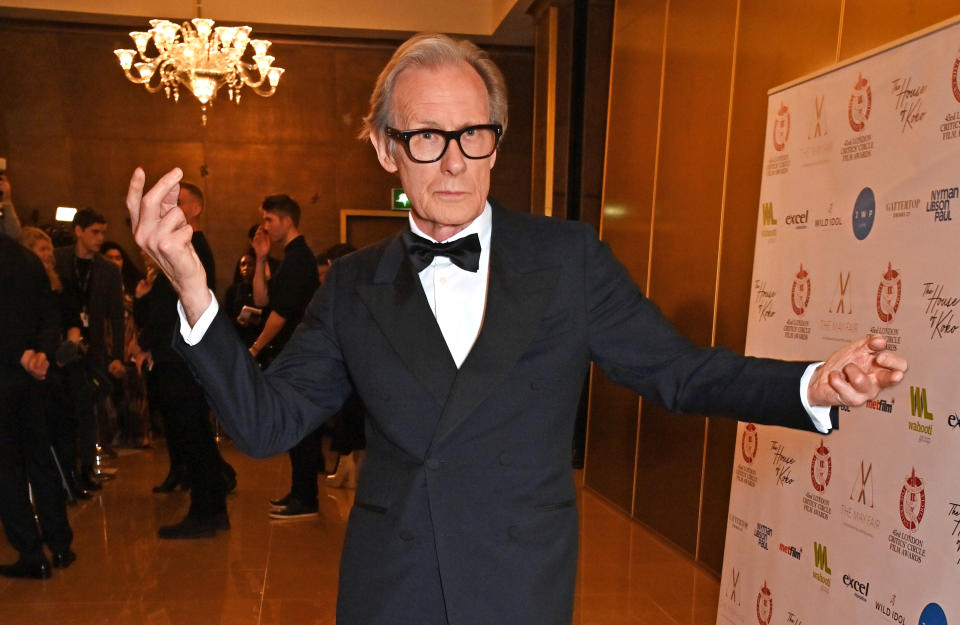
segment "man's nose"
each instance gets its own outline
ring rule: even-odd
[[[443,155],[440,162],[442,171],[454,175],[458,174],[466,168],[466,159],[463,154],[457,141],[451,140],[448,145],[446,150]]]

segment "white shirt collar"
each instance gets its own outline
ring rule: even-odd
[[[453,241],[475,233],[478,235],[483,250],[487,250],[489,245],[491,229],[492,229],[492,209],[489,201],[487,201],[481,214],[477,217],[465,228],[453,236],[445,242]],[[427,235],[417,226],[413,218],[413,210],[408,215],[409,224],[412,232],[417,235],[434,242],[438,242],[434,238]]]

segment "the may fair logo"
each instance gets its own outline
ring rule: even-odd
[[[825,96],[821,94],[814,96],[809,117],[807,140],[799,149],[800,157],[803,165],[807,166],[830,163],[830,155],[833,150],[833,143],[829,136],[827,117],[824,113],[825,105]]]
[[[892,263],[888,262],[888,266],[886,272],[882,274],[878,285],[876,297],[876,312],[881,324],[892,324],[899,309],[902,298],[902,277],[898,270],[892,268]],[[900,328],[888,325],[878,325],[870,328],[871,334],[883,335],[887,342],[887,348],[891,351],[897,351],[901,341]]]
[[[922,296],[926,301],[925,313],[928,317],[931,330],[930,340],[941,339],[954,335],[960,330],[960,320],[956,319],[956,309],[960,302],[960,298],[945,292],[943,283],[924,282]]]
[[[872,538],[874,532],[880,528],[880,520],[876,508],[876,489],[873,479],[873,468],[872,464],[861,459],[847,502],[842,505],[840,510],[844,525],[856,531]]]
[[[891,83],[891,91],[895,98],[895,109],[902,132],[904,133],[910,130],[924,118],[926,114],[923,97],[927,89],[927,85],[914,83],[911,77],[894,78]]]
[[[744,427],[740,445],[741,449],[741,456],[745,464],[738,463],[735,473],[737,480],[747,486],[752,487],[756,486],[758,479],[758,472],[751,465],[755,458],[759,448],[759,435],[756,426],[751,423],[747,423]]]
[[[776,292],[773,288],[768,286],[766,281],[758,279],[754,281],[754,303],[757,314],[757,319],[762,322],[773,318],[776,314],[773,307]]]
[[[786,147],[790,134],[790,113],[789,109],[786,105],[781,103],[773,122],[772,137],[772,142],[776,155],[771,157],[767,164],[767,176],[779,175],[788,173],[790,166],[790,159],[789,154],[783,153]]]
[[[773,596],[765,581],[757,596],[756,603],[756,610],[758,621],[760,625],[770,625],[773,617]]]
[[[960,137],[960,111],[952,111],[946,113],[943,119],[943,123],[940,124],[939,129],[942,141],[952,140]],[[960,70],[960,51],[959,49],[953,61],[951,76],[951,90],[956,101],[960,104],[960,83],[958,83],[958,70]]]
[[[802,504],[805,512],[825,520],[829,520],[832,510],[831,501],[823,494],[831,481],[833,465],[830,451],[821,440],[820,446],[816,449],[811,460],[810,471],[810,477],[813,490],[807,490],[803,497]]]
[[[832,317],[820,320],[821,329],[826,333],[857,334],[860,324],[853,318],[853,290],[851,286],[851,273],[840,271],[835,284],[834,291],[828,311]],[[841,336],[839,340],[845,340],[849,337]]]
[[[798,272],[793,278],[790,295],[791,308],[796,317],[802,317],[810,303],[811,291],[811,281],[809,273],[805,270],[801,264]],[[797,318],[790,318],[785,323],[783,330],[786,339],[807,341],[811,330],[809,321]]]
[[[872,135],[867,133],[862,133],[870,116],[872,108],[872,92],[868,80],[862,74],[858,74],[857,80],[854,85],[848,103],[848,121],[850,127],[857,135],[843,141],[840,152],[841,160],[845,162],[871,157],[874,146]]]
[[[744,624],[744,617],[741,610],[742,603],[741,598],[740,584],[742,570],[732,566],[730,574],[725,577],[727,583],[723,593],[723,597],[724,601],[718,606],[720,614],[726,618],[730,623]]]
[[[864,240],[871,232],[874,222],[876,210],[876,203],[873,191],[869,187],[865,187],[859,194],[855,202],[852,217],[852,226],[854,235],[857,240]]]
[[[890,551],[918,564],[922,564],[926,554],[923,540],[915,535],[925,515],[926,499],[923,480],[916,473],[913,468],[910,475],[906,477],[902,486],[899,498],[899,516],[902,527],[893,528],[888,537]]]

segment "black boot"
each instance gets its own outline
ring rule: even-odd
[[[79,486],[84,490],[89,491],[98,491],[102,489],[99,477],[94,474],[92,467],[82,467],[78,481]]]
[[[164,480],[159,484],[153,487],[152,491],[156,493],[170,493],[180,487],[184,490],[189,490],[189,485],[185,477],[186,472],[182,469],[177,469],[171,468]]]
[[[79,475],[76,469],[73,469],[68,472],[66,476],[67,501],[70,503],[75,503],[77,499],[89,499],[93,496],[91,493],[83,488],[81,484]],[[73,497],[73,501],[71,502],[71,496]]]

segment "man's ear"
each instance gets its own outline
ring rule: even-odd
[[[381,165],[387,172],[394,173],[398,172],[398,167],[393,157],[389,148],[390,144],[388,139],[384,136],[378,136],[377,132],[372,132],[369,136],[371,142],[377,153],[378,159]]]

